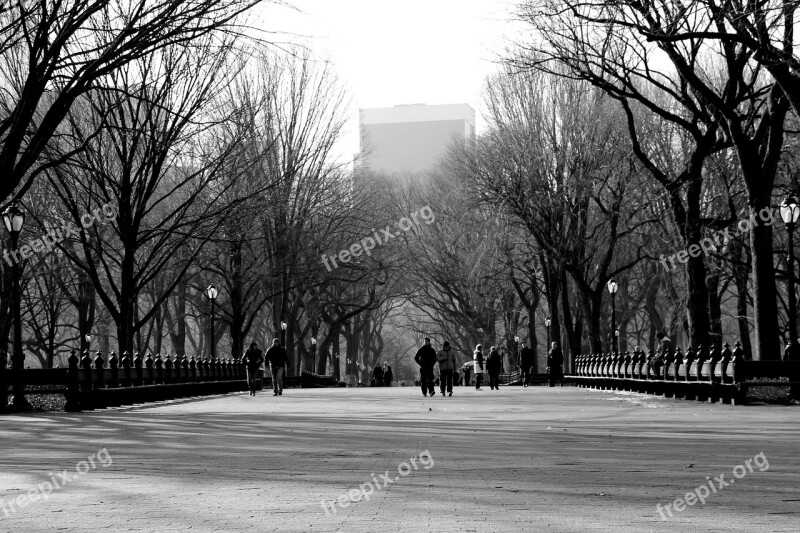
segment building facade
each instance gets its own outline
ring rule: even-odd
[[[455,140],[475,139],[475,110],[466,104],[427,105],[423,104],[412,104],[383,108],[360,109],[361,168],[371,171],[387,173],[410,173],[423,172],[433,169],[445,154]]]

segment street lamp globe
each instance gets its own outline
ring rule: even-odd
[[[788,225],[796,223],[800,217],[800,205],[796,197],[790,196],[783,200],[780,206],[780,216],[784,223]]]
[[[311,344],[315,346],[317,343],[317,342],[316,338],[313,338],[312,336],[311,340]]]
[[[548,329],[551,325],[551,318],[548,316],[545,320],[544,322],[546,327],[548,327]]]
[[[607,286],[609,293],[613,295],[617,292],[618,288],[618,284],[613,278],[608,281]]]
[[[207,286],[206,292],[207,296],[212,300],[216,299],[218,295],[218,290],[215,286],[214,284]]]
[[[280,325],[281,329],[281,330],[286,331],[287,327],[287,323],[284,321],[282,321]]]
[[[11,204],[2,213],[3,218],[7,231],[13,235],[18,235],[21,231],[24,225],[26,216],[24,212],[15,204]]]
[[[519,336],[515,336],[514,340],[517,345],[520,341],[520,337]]]

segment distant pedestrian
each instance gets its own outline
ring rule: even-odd
[[[489,377],[490,389],[494,389],[499,390],[499,374],[501,373],[502,365],[502,358],[496,347],[492,345],[486,363],[486,367]]]
[[[470,366],[468,361],[468,363],[463,364],[463,375],[464,373],[463,384],[465,386],[469,386],[470,384],[470,379],[472,367]]]
[[[431,342],[430,338],[424,338],[425,343],[417,352],[414,358],[415,362],[420,366],[420,383],[423,395],[427,396],[429,392],[431,397],[435,395],[434,384],[434,368],[436,364],[437,356],[435,349],[431,346]]]
[[[440,391],[443,397],[445,394],[445,390],[452,397],[454,375],[457,370],[457,363],[454,351],[452,351],[449,342],[445,341],[442,350],[439,351],[437,358],[441,378]]]
[[[740,341],[737,340],[734,344],[734,348],[732,354],[736,358],[738,362],[745,360],[751,360],[747,355],[742,348]]]
[[[662,377],[662,369],[667,359],[667,356],[672,354],[672,345],[671,341],[664,332],[659,332],[657,336],[659,343],[659,347],[655,355],[651,359],[649,364],[655,377]]]
[[[245,353],[243,359],[246,365],[248,385],[250,392],[250,396],[256,396],[257,382],[258,373],[262,364],[264,361],[264,354],[258,347],[256,342],[253,342]]]
[[[664,358],[673,353],[673,348],[671,339],[663,332],[658,335],[659,345],[659,350]]]
[[[380,364],[377,364],[374,369],[373,373],[372,386],[379,387],[383,387],[384,374],[383,369]]]
[[[288,355],[286,351],[281,345],[279,339],[274,339],[272,345],[267,351],[266,358],[270,365],[274,392],[273,396],[282,395],[283,389],[283,382],[286,369],[289,363],[288,359]]]
[[[475,386],[476,390],[482,390],[481,387],[483,378],[483,374],[486,372],[484,355],[482,351],[482,344],[477,344],[473,355],[476,384]]]
[[[392,370],[390,365],[384,363],[386,368],[385,367],[384,374],[384,386],[388,387],[392,387],[393,375]]]
[[[533,365],[535,356],[534,351],[530,348],[523,342],[518,359],[518,366],[520,370],[523,387],[527,387],[530,379],[531,369]]]
[[[552,347],[549,352],[547,362],[548,366],[549,384],[550,388],[555,386],[555,382],[557,379],[563,388],[563,371],[562,367],[563,363],[563,355],[559,347],[557,342],[552,342]]]

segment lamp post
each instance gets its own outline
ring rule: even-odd
[[[789,324],[790,348],[788,356],[788,360],[798,360],[797,346],[796,305],[794,278],[793,233],[795,225],[800,217],[800,206],[797,199],[793,196],[789,196],[780,204],[780,216],[787,227],[788,237],[788,251],[787,256],[788,278],[788,301],[789,308],[788,312]]]
[[[612,352],[617,354],[617,346],[616,325],[615,302],[615,296],[617,292],[618,288],[618,284],[612,277],[607,283],[608,290],[611,295],[612,315],[612,332],[616,332],[612,337]]]
[[[545,352],[548,353],[550,349],[550,333],[551,335],[550,327],[552,322],[550,317],[548,316],[545,320],[544,322],[546,327],[547,341],[546,348]]]
[[[21,309],[21,297],[20,280],[21,276],[20,259],[17,255],[19,244],[19,237],[25,222],[26,215],[16,204],[12,204],[3,211],[2,215],[6,228],[10,235],[11,244],[14,259],[12,271],[13,278],[11,311],[14,323],[14,338],[12,360],[12,370],[22,370],[24,366],[24,356],[22,344]],[[24,394],[24,386],[21,382],[21,376],[17,376],[14,385],[14,395],[13,404],[15,408],[24,409],[26,402]]]
[[[286,331],[288,326],[285,321],[281,321],[280,325],[280,332],[281,344],[286,351],[288,356],[288,348],[286,345]],[[288,363],[287,373],[292,373],[292,376],[296,370],[292,372],[293,363],[290,359],[289,365]]]
[[[211,356],[211,360],[216,359],[215,340],[215,329],[214,325],[215,311],[215,301],[218,295],[218,291],[214,284],[212,284],[206,289],[206,293],[211,302],[211,330],[210,334]]]
[[[520,354],[519,353],[519,348],[520,338],[518,335],[514,337],[515,345],[515,353],[516,361],[519,361]],[[513,361],[509,361],[509,366],[507,367],[511,370]]]
[[[317,343],[316,338],[312,337],[311,339],[312,351],[312,372],[316,373],[316,345]]]
[[[92,335],[90,334],[86,334],[85,337],[86,345],[86,349],[89,350],[90,350],[90,343],[92,339]]]

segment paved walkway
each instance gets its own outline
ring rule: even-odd
[[[796,407],[736,407],[571,388],[508,388],[499,391],[458,389],[452,398],[424,398],[416,388],[291,390],[276,398],[265,391],[254,398],[241,394],[80,414],[9,415],[0,419],[0,531],[292,531],[401,532],[438,531],[800,531],[800,409]],[[674,510],[674,501],[691,491],[709,496],[682,511]],[[710,493],[707,477],[730,483]],[[672,505],[662,519],[655,505]]]

